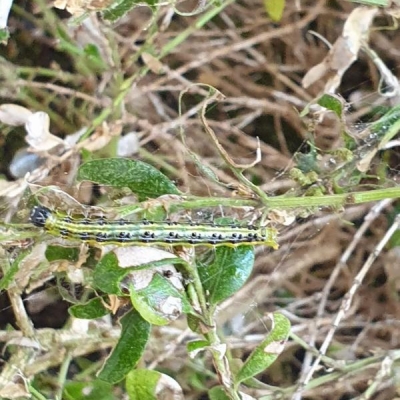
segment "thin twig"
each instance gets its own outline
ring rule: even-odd
[[[399,229],[400,223],[400,215],[398,215],[391,226],[388,230],[385,235],[372,252],[355,278],[351,287],[344,297],[338,312],[332,323],[332,327],[328,333],[319,351],[320,355],[316,358],[304,380],[303,386],[308,384],[320,362],[323,355],[325,355],[332,340],[336,330],[339,326],[341,320],[345,318],[347,312],[350,308],[354,296],[374,262],[383,249],[395,232]]]

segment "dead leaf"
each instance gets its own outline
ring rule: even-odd
[[[166,71],[165,70],[164,66],[159,60],[149,53],[143,53],[141,57],[143,61],[149,69],[153,72],[158,75],[162,74]]]
[[[0,107],[0,122],[1,122],[7,125],[15,126],[19,126],[24,125],[33,114],[31,111],[24,107],[14,104],[2,104]]]
[[[79,16],[83,14],[88,11],[101,10],[108,7],[113,3],[113,0],[55,0],[53,4],[55,8],[65,9],[69,12],[74,16]]]
[[[324,91],[327,93],[334,93],[341,83],[342,77],[349,67],[357,60],[360,49],[363,43],[368,41],[369,32],[373,19],[378,12],[378,8],[357,7],[350,15],[344,25],[342,35],[337,40],[327,55],[321,63],[310,69],[303,79],[302,83],[303,87],[307,88],[319,80],[328,76]]]
[[[37,151],[44,152],[49,150],[59,145],[66,147],[66,143],[61,139],[51,134],[49,130],[50,120],[48,114],[44,112],[37,112],[30,115],[26,123],[25,124],[25,128],[28,134],[26,138],[27,143],[34,149]]]

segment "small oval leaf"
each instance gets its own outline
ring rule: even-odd
[[[266,11],[269,16],[274,22],[278,22],[281,20],[283,13],[285,5],[286,0],[264,0],[264,3]]]
[[[78,180],[88,180],[100,184],[109,185],[115,187],[127,187],[140,198],[138,200],[144,200],[148,198],[155,198],[167,194],[181,194],[175,185],[162,173],[152,166],[143,162],[139,161],[122,158],[112,158],[108,159],[100,159],[89,161],[81,166],[78,173]]]
[[[130,372],[126,379],[126,389],[130,400],[149,400],[170,399],[179,400],[184,399],[182,388],[180,386],[174,379],[169,376],[153,370],[136,369]]]
[[[166,278],[157,273],[156,273],[149,284],[144,288],[140,290],[135,290],[131,285],[130,294],[132,303],[145,320],[155,325],[165,325],[180,316],[182,312],[187,313],[193,312],[192,308],[184,292],[179,290]]]
[[[88,301],[86,304],[76,305],[70,307],[68,311],[69,311],[70,315],[76,318],[85,319],[94,319],[102,317],[110,313],[110,310],[107,309],[104,304],[101,297],[97,297]]]
[[[332,111],[340,118],[343,116],[344,104],[343,100],[339,97],[334,95],[328,94],[323,94],[318,100],[317,104],[328,109]]]
[[[78,260],[79,258],[79,248],[75,248],[58,246],[48,246],[45,253],[47,260],[51,262],[53,261],[62,260],[67,260],[73,262]]]
[[[64,385],[63,395],[62,398],[72,400],[119,400],[114,393],[115,389],[114,386],[100,380],[95,379],[90,381],[88,380],[82,381],[84,382],[73,380],[67,380]]]
[[[226,393],[223,387],[224,386],[215,386],[209,390],[208,395],[210,399],[211,400],[230,400],[230,398]]]
[[[235,293],[241,288],[251,274],[254,263],[254,251],[252,246],[240,246],[236,248],[221,247],[216,249],[215,254],[215,258],[211,265],[200,265],[199,270],[199,274],[204,288],[209,294],[208,301],[214,305],[219,303],[226,299]]]
[[[116,383],[123,379],[127,374],[131,370],[134,368],[140,359],[144,351],[149,338],[151,325],[141,317],[137,311],[133,310],[124,315],[120,320],[122,327],[120,339],[115,347],[98,375],[98,378],[110,383]]]
[[[3,275],[0,280],[0,290],[8,289],[9,286],[15,282],[15,276],[18,272],[20,268],[20,263],[31,253],[28,251],[24,251],[26,252],[23,252],[14,260],[12,264],[8,264],[8,260],[4,261],[2,260],[3,264],[2,269]]]
[[[253,351],[247,359],[242,367],[236,376],[236,383],[238,384],[243,381],[252,377],[268,368],[277,358],[283,350],[290,331],[290,321],[283,315],[279,313],[274,313],[272,316],[272,330],[268,335]]]
[[[93,282],[94,286],[108,294],[115,294],[119,295],[122,294],[120,287],[120,283],[124,276],[126,276],[130,271],[119,267],[117,256],[113,253],[108,253],[99,261],[94,270],[93,275]]]
[[[207,340],[195,340],[187,343],[187,350],[189,354],[189,356],[193,358],[200,352],[205,350],[210,344]]]

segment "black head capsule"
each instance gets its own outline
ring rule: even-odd
[[[51,211],[49,208],[42,206],[35,206],[32,210],[30,216],[30,222],[34,225],[38,227],[44,227],[47,220],[51,215]]]

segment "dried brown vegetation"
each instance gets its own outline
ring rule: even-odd
[[[45,3],[38,3],[30,11],[17,4],[8,22],[12,35],[8,45],[0,49],[0,102],[19,104],[32,111],[44,111],[50,115],[50,133],[62,138],[88,126],[91,134],[77,146],[100,155],[113,156],[120,137],[135,131],[135,140],[123,145],[123,154],[151,163],[175,181],[183,192],[199,196],[218,196],[247,195],[221,158],[215,144],[206,134],[199,114],[208,100],[210,85],[225,97],[208,108],[207,122],[216,135],[220,144],[235,162],[245,164],[254,160],[260,138],[261,160],[245,175],[272,196],[290,191],[301,194],[301,190],[289,176],[289,169],[296,165],[295,152],[308,150],[306,141],[314,136],[316,146],[326,151],[338,148],[342,142],[339,120],[331,114],[300,116],[302,110],[330,86],[351,105],[346,113],[346,126],[352,128],[356,122],[370,120],[373,106],[396,104],[397,96],[387,99],[377,92],[382,74],[375,61],[366,51],[343,52],[343,27],[357,5],[343,1],[288,1],[281,21],[273,24],[267,16],[262,2],[243,0],[226,5],[203,26],[195,27],[203,14],[183,16],[175,14],[171,5],[161,6],[154,15],[146,7],[138,7],[114,24],[104,24],[99,14],[91,13],[84,24],[68,26],[68,15],[43,8]],[[313,212],[304,218],[299,209],[295,223],[281,229],[278,251],[257,247],[254,274],[243,288],[221,305],[216,319],[235,358],[244,358],[267,333],[266,314],[280,309],[291,321],[294,335],[276,363],[259,378],[263,383],[281,388],[283,398],[326,399],[358,398],[391,399],[400,396],[395,369],[399,359],[400,290],[399,252],[395,244],[379,247],[397,212],[395,201],[385,200],[377,204],[366,204]],[[145,361],[149,369],[165,369],[184,387],[186,399],[201,399],[207,385],[216,385],[216,380],[206,378],[205,370],[211,367],[206,355],[197,363],[187,361],[185,342],[193,336],[182,319],[156,330],[146,352]],[[0,300],[1,335],[5,336],[7,323],[23,330],[21,318],[25,318],[25,328],[32,333],[32,320],[36,328],[60,328],[68,317],[64,301],[15,293],[10,302],[3,296]],[[83,203],[95,203],[100,194],[87,187],[77,189],[73,182],[82,155],[73,147],[62,154],[47,157],[59,143],[45,153],[46,168],[33,171],[36,184],[57,185]],[[363,40],[369,35],[369,45],[396,76],[400,59],[398,30],[385,29],[393,24],[390,11],[375,9],[361,19]],[[1,172],[6,176],[0,190],[10,212],[5,220],[14,212],[27,185],[22,176],[12,178],[8,169],[26,133],[5,124],[0,136]],[[43,374],[55,386],[47,374],[50,367],[58,368],[63,361],[48,349],[48,361],[38,358],[33,362],[21,362],[25,375]],[[104,358],[103,350],[113,343],[114,330],[108,339],[69,353],[72,358],[93,353],[96,360]],[[203,166],[209,167],[224,186],[202,176],[188,153],[188,148],[199,157]],[[399,156],[395,147],[385,156],[392,181],[397,181]],[[247,390],[255,398],[271,395],[267,386]],[[87,43],[97,46],[99,57],[85,55],[81,50]],[[6,387],[12,374],[4,362],[0,382]],[[23,309],[20,299],[27,301],[28,316],[12,315]],[[12,259],[16,250],[8,246],[1,256]],[[326,353],[318,365],[314,363],[322,344]],[[50,291],[54,281],[34,289],[39,292]],[[321,61],[324,69],[303,80]],[[68,31],[71,39],[65,42],[57,26]],[[187,146],[182,143],[179,131],[183,126]],[[179,4],[179,9],[193,9],[192,4]],[[337,52],[328,48],[329,43],[339,47]],[[379,158],[373,162],[375,172],[379,166]]]

